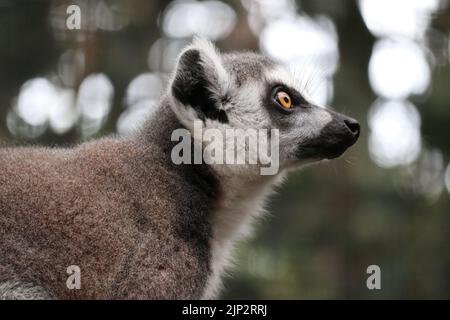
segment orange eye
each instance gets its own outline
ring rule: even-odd
[[[292,107],[292,101],[290,97],[286,92],[282,91],[278,91],[276,94],[276,101],[285,109],[291,109]]]

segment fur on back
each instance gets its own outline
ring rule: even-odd
[[[170,131],[180,125],[169,108],[162,108],[157,117],[158,124],[149,122],[150,133],[144,131],[129,139],[103,139],[83,144],[73,149],[0,148],[0,271],[0,291],[5,291],[9,280],[18,279],[44,287],[52,297],[65,298],[200,298],[209,272],[209,239],[212,232],[206,218],[216,196],[216,181],[205,166],[175,166],[171,162],[167,152],[170,147]],[[81,290],[68,290],[66,286],[66,268],[72,264],[81,267]]]

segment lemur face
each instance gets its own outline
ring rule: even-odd
[[[187,128],[192,130],[194,121],[201,121],[203,127],[223,130],[231,128],[278,129],[279,135],[279,160],[281,168],[319,160],[336,158],[357,141],[360,133],[360,126],[356,120],[325,108],[312,104],[299,87],[295,78],[282,67],[264,56],[253,53],[238,53],[220,54],[213,45],[204,40],[198,39],[191,46],[184,50],[180,56],[169,95],[171,96],[174,110],[180,120]]]

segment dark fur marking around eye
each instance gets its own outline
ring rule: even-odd
[[[273,84],[268,87],[268,91],[272,97],[274,97],[276,92],[281,91],[279,90],[284,91],[288,94],[292,101],[292,105],[295,106],[308,106],[309,102],[295,89],[290,87],[283,84]]]
[[[176,99],[185,105],[189,105],[197,111],[200,119],[204,120],[208,118],[213,120],[217,120],[223,123],[228,123],[228,118],[224,110],[218,109],[218,102],[209,88],[210,83],[207,75],[202,65],[201,56],[199,50],[192,49],[185,52],[180,59],[179,63],[179,67],[172,86],[172,92]]]
[[[282,83],[276,82],[267,82],[266,87],[265,94],[261,98],[261,104],[265,107],[272,122],[274,124],[279,128],[286,128],[292,125],[295,118],[290,115],[297,113],[309,113],[311,108],[311,104],[296,90]],[[292,110],[283,110],[278,104],[275,100],[275,94],[277,91],[277,89],[285,91],[290,95],[293,105]]]

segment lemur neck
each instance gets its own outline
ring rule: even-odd
[[[223,167],[219,170],[205,164],[185,164],[175,165],[171,159],[172,148],[178,143],[170,140],[173,131],[183,127],[172,110],[168,102],[163,100],[157,111],[145,124],[143,128],[136,136],[136,140],[143,145],[155,145],[161,154],[167,170],[174,172],[189,184],[195,184],[201,192],[206,193],[211,201],[209,207],[208,213],[203,222],[211,229],[211,237],[209,241],[211,260],[210,264],[211,270],[203,296],[205,298],[214,297],[220,288],[221,275],[229,260],[233,243],[248,231],[252,220],[263,212],[263,206],[274,185],[282,179],[281,175],[273,176],[243,176],[232,170]]]
[[[222,190],[220,199],[215,212],[213,212],[212,219],[213,232],[216,240],[223,242],[236,239],[241,236],[246,235],[249,230],[252,220],[264,213],[264,207],[274,187],[282,180],[282,176],[265,176],[258,180],[242,182],[237,178],[221,179],[221,184]]]
[[[278,182],[282,180],[281,176],[271,177],[259,182],[253,181],[243,184],[242,181],[226,178],[221,180],[221,196],[210,216],[210,220],[213,236],[210,242],[211,250],[211,274],[207,281],[207,285],[203,294],[204,299],[216,298],[221,288],[221,277],[224,271],[230,264],[233,246],[236,241],[240,238],[247,235],[251,230],[252,220],[264,213],[264,205],[274,186]]]

